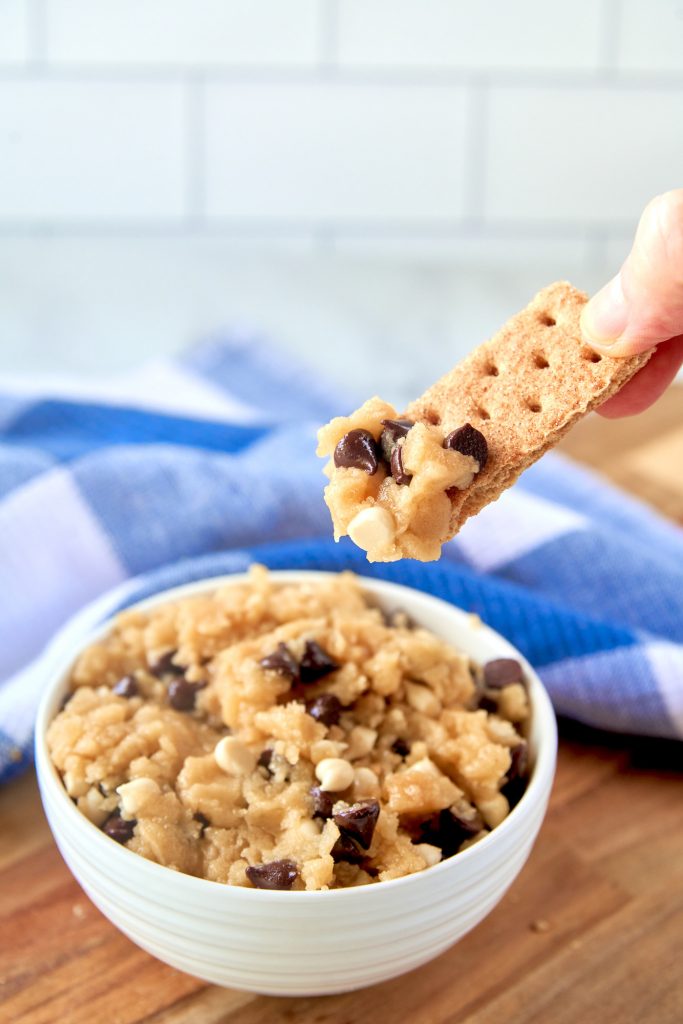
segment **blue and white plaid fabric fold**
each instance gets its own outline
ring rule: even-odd
[[[334,544],[322,493],[321,464],[314,455],[316,426],[354,402],[257,338],[231,337],[205,342],[175,360],[157,361],[124,378],[102,382],[0,380],[0,780],[18,772],[29,762],[33,719],[49,661],[57,648],[113,609],[159,589],[191,579],[244,569],[254,558],[272,567],[348,568],[415,586],[472,610],[516,644],[539,670],[558,712],[605,729],[683,738],[683,532],[635,501],[558,455],[545,456],[518,484],[467,524],[436,564],[369,565],[350,543]]]

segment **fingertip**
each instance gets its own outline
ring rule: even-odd
[[[629,337],[626,332],[619,336],[613,338],[601,336],[595,326],[595,318],[588,303],[582,312],[580,322],[581,335],[583,342],[600,354],[619,359],[642,353],[654,347],[655,343],[651,340]]]
[[[649,361],[619,392],[600,406],[596,411],[606,418],[614,419],[636,415],[644,411],[655,402],[673,381],[683,361],[683,336],[680,336],[658,347]]]
[[[620,275],[617,275],[588,301],[581,312],[580,325],[584,341],[601,354],[610,353],[618,346],[619,340],[626,326],[628,313],[621,285]]]

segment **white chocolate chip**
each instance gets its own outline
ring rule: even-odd
[[[405,760],[407,766],[411,766],[419,763],[423,760],[428,760],[428,753],[429,753],[427,745],[424,741],[415,741],[410,744],[410,751]]]
[[[431,718],[435,718],[441,713],[442,707],[441,703],[430,688],[418,683],[408,682],[405,686],[407,703],[415,710]]]
[[[214,749],[214,757],[219,767],[228,774],[236,776],[245,776],[250,774],[255,770],[258,756],[234,736],[228,736],[221,739]]]
[[[509,812],[509,804],[505,796],[501,793],[497,793],[489,799],[477,800],[476,805],[489,828],[494,828],[500,824],[507,816]]]
[[[354,760],[364,756],[370,752],[374,746],[378,735],[376,730],[360,725],[353,728],[349,735],[349,740],[348,749],[346,755],[349,760]]]
[[[370,797],[378,796],[380,791],[379,781],[374,771],[367,767],[360,767],[355,770],[354,777],[354,794],[358,799]]]
[[[160,794],[159,785],[151,778],[141,777],[132,780],[117,787],[116,791],[120,798],[121,808],[124,815],[132,817],[136,815],[146,803]]]
[[[386,726],[394,733],[398,736],[405,732],[407,728],[407,722],[405,712],[400,708],[391,708],[386,712],[385,719]]]
[[[78,778],[73,771],[66,771],[63,777],[64,785],[70,797],[82,797],[87,793],[90,787],[88,782],[83,778]]]
[[[105,803],[106,798],[111,804],[111,798],[107,798],[103,797],[97,788],[93,787],[86,793],[85,797],[79,800],[78,807],[90,821],[99,826],[106,820],[112,808],[108,809]]]
[[[498,698],[498,713],[511,722],[520,722],[526,719],[529,715],[529,707],[526,689],[521,683],[514,683],[503,687],[500,692]]]
[[[497,716],[496,714],[486,713],[486,733],[493,742],[503,746],[513,747],[520,742],[520,737],[514,726],[511,722]]]
[[[348,525],[347,532],[352,541],[360,548],[366,551],[382,550],[392,545],[396,534],[396,528],[393,516],[388,510],[378,506],[361,509]]]
[[[325,758],[316,766],[315,773],[321,784],[320,788],[324,791],[333,792],[341,791],[349,787],[354,782],[354,769],[348,761],[340,758]]]
[[[415,844],[414,849],[422,856],[426,863],[427,867],[433,866],[441,861],[442,857],[442,852],[440,848],[427,843]]]

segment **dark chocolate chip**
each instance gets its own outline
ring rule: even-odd
[[[304,652],[300,662],[299,671],[301,682],[305,684],[313,683],[339,669],[339,663],[330,655],[314,640],[306,641]]]
[[[273,750],[269,748],[265,748],[261,753],[257,761],[257,766],[264,768],[272,775],[271,765],[273,754]]]
[[[405,437],[408,432],[414,424],[412,420],[402,419],[394,420],[390,419],[381,420],[384,429],[380,437],[380,444],[383,455],[387,462],[390,462],[392,454],[399,438]]]
[[[484,687],[491,689],[500,689],[508,685],[524,682],[523,668],[517,660],[509,658],[501,658],[487,662],[484,666]]]
[[[470,424],[466,424],[448,434],[443,443],[444,448],[457,451],[464,455],[473,457],[479,463],[479,472],[485,467],[488,457],[488,446],[484,435]]]
[[[403,465],[402,445],[396,445],[391,455],[390,464],[391,471],[393,478],[398,485],[409,485],[412,479],[412,475],[405,472]]]
[[[528,774],[529,762],[528,747],[527,742],[523,741],[510,749],[511,761],[511,765],[507,775],[508,781],[509,782],[519,778],[526,778]]]
[[[519,803],[526,790],[527,782],[525,779],[517,778],[501,786],[501,793],[507,799],[510,811]]]
[[[197,812],[193,816],[195,821],[199,823],[200,827],[200,838],[202,838],[207,827],[209,827],[210,823],[209,819],[201,812]]]
[[[337,798],[335,794],[322,790],[319,786],[311,787],[310,794],[313,800],[313,817],[326,819],[331,817],[334,804]]]
[[[478,699],[477,709],[484,710],[490,714],[498,714],[498,704],[496,700],[488,696],[484,695]]]
[[[406,740],[399,737],[394,742],[391,748],[393,752],[402,757],[406,757],[410,752],[410,746]]]
[[[260,660],[259,664],[264,669],[276,672],[292,681],[298,681],[299,677],[299,667],[293,655],[285,643],[280,642],[274,652]]]
[[[122,678],[113,688],[112,692],[117,695],[129,699],[139,694],[139,691],[137,682],[134,676],[129,675]]]
[[[473,809],[473,814],[466,816],[458,813],[451,808],[446,812],[454,823],[469,837],[478,834],[484,827],[484,822],[480,813]]]
[[[331,850],[331,854],[335,862],[344,861],[353,864],[361,864],[366,860],[366,855],[363,851],[359,850],[358,846],[349,838],[342,834],[337,840]]]
[[[342,437],[335,448],[334,457],[335,466],[341,468],[357,468],[370,475],[374,475],[378,468],[380,456],[379,446],[370,432],[363,429],[354,429]]]
[[[173,708],[179,711],[186,711],[193,710],[195,706],[195,701],[197,692],[205,687],[206,683],[192,683],[181,677],[181,679],[175,679],[169,684],[168,691],[168,696],[169,702]]]
[[[329,693],[322,693],[317,697],[306,703],[306,711],[316,720],[326,726],[330,726],[338,724],[343,707],[340,700],[333,694]]]
[[[101,828],[103,832],[118,843],[125,844],[132,838],[137,821],[136,819],[126,820],[118,812],[114,812],[107,819]]]
[[[151,674],[159,678],[166,675],[182,676],[186,670],[183,667],[176,664],[173,660],[177,652],[175,649],[167,651],[149,666],[149,670]]]
[[[476,810],[471,817],[466,817],[450,809],[445,809],[421,826],[422,835],[420,840],[438,847],[442,850],[444,857],[449,857],[455,854],[463,843],[484,828],[484,821]]]
[[[526,789],[529,764],[528,747],[527,742],[523,741],[510,749],[511,759],[511,765],[508,772],[506,784],[501,788],[501,792],[507,799],[511,809],[518,804]]]
[[[365,850],[369,850],[380,810],[378,800],[367,800],[355,804],[334,814],[333,819],[342,834],[355,842]]]
[[[272,890],[289,890],[299,875],[298,868],[294,862],[285,859],[274,861],[260,865],[247,867],[246,874],[248,878],[256,888]]]

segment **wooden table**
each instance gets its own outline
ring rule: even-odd
[[[437,1024],[678,1024],[683,1021],[683,753],[681,744],[616,737],[562,721],[558,773],[548,817],[527,866],[498,908],[458,945],[428,965],[400,979],[349,995],[314,999],[265,998],[209,986],[162,964],[136,948],[102,917],[73,880],[57,852],[42,813],[34,777],[31,773],[0,792],[0,1021],[15,1024],[273,1024],[353,1024],[357,1022]],[[683,389],[672,390],[655,409],[630,421],[612,423],[593,417],[580,425],[564,445],[565,451],[599,468],[683,522]]]

